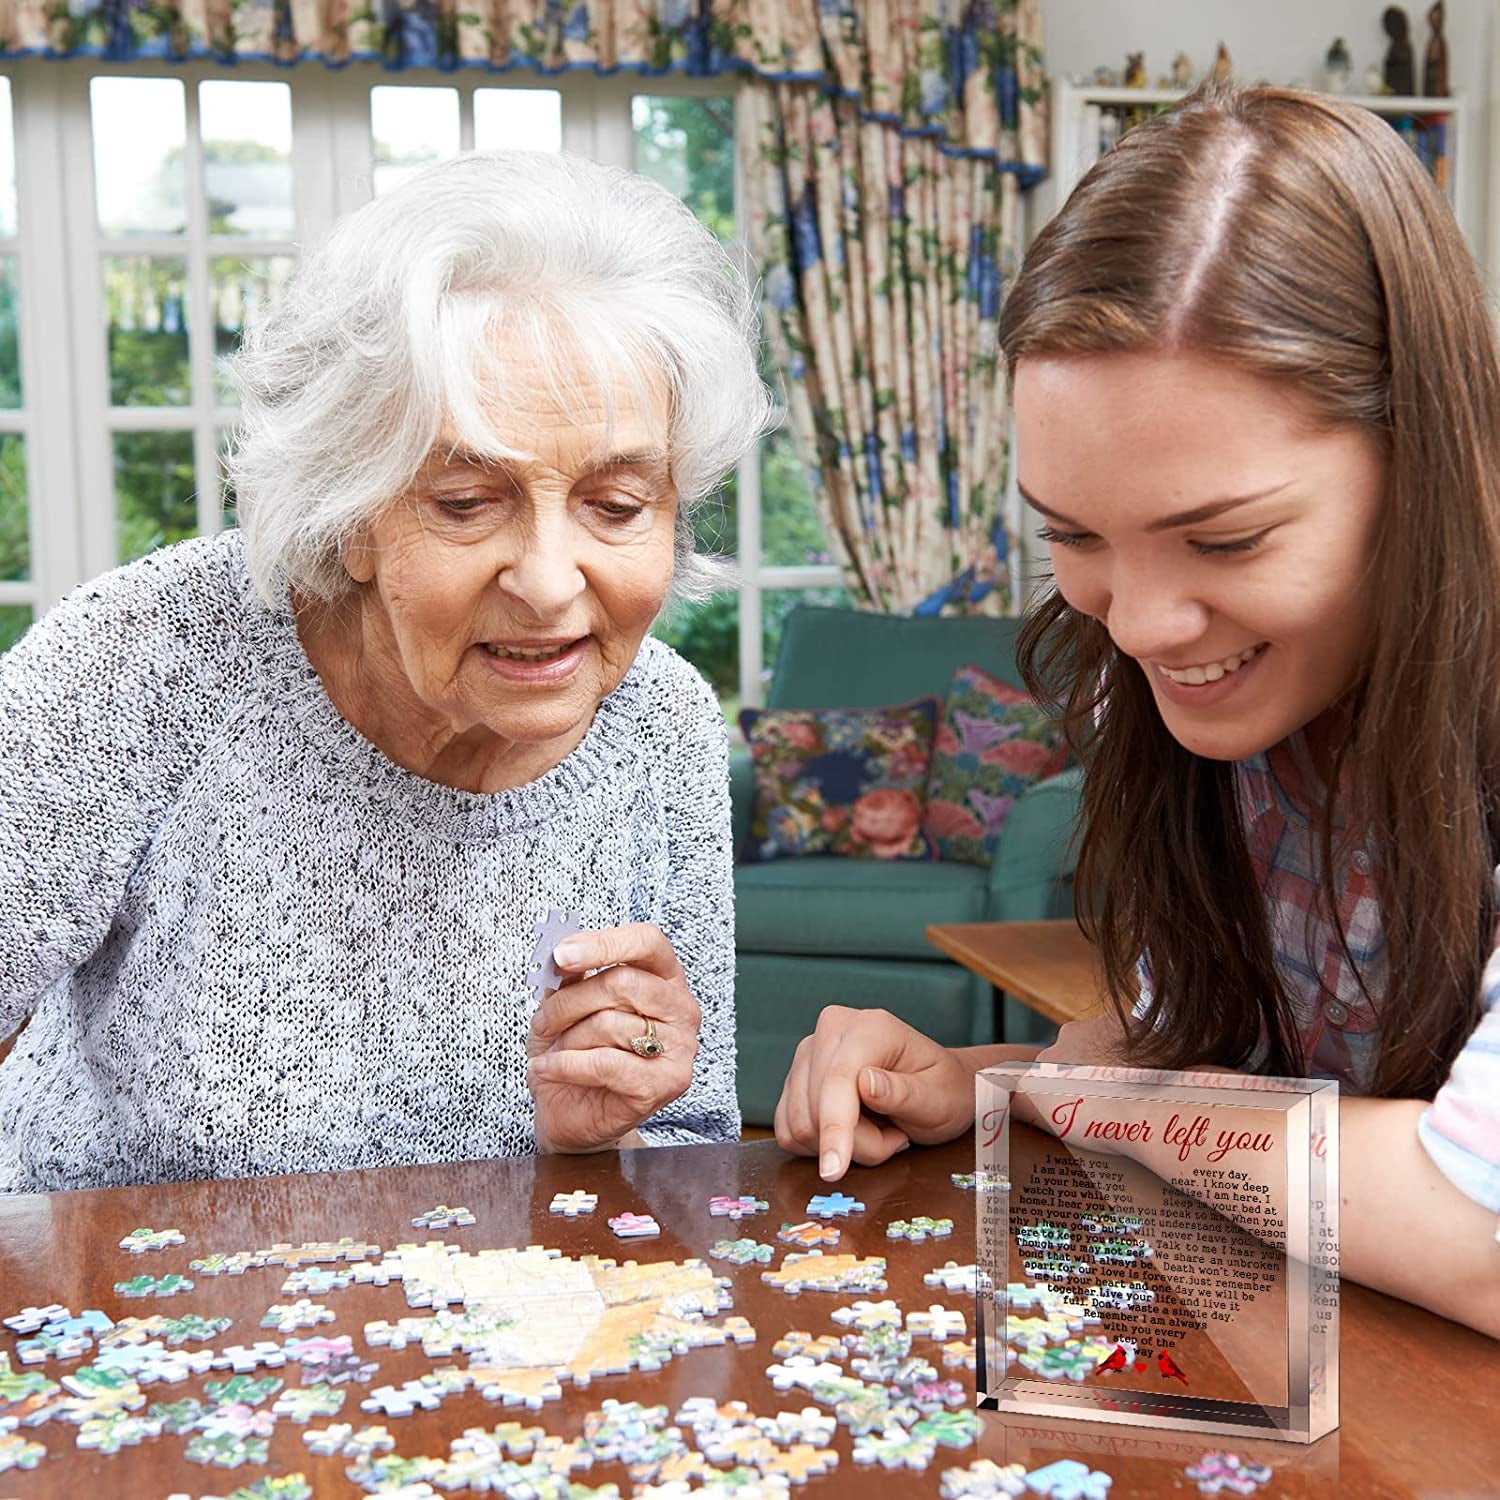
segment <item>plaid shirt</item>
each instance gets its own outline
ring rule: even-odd
[[[1305,809],[1313,805],[1313,778],[1305,742],[1300,734],[1236,765],[1248,849],[1263,891],[1276,965],[1290,993],[1307,1076],[1334,1080],[1353,1094],[1367,1093],[1373,1078],[1379,1043],[1378,1004],[1386,985],[1385,941],[1368,851],[1345,844],[1335,881],[1339,911],[1350,952],[1363,971],[1376,1006],[1367,1002],[1332,924],[1323,913],[1317,870],[1318,840]],[[1500,1214],[1500,936],[1482,979],[1483,1016],[1455,1061],[1449,1077],[1419,1120],[1418,1137],[1441,1170],[1467,1195]],[[1151,996],[1149,967],[1144,959],[1140,967],[1142,1015]]]

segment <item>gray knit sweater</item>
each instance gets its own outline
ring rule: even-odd
[[[236,531],[164,550],[76,590],[0,660],[0,1038],[31,1017],[0,1071],[0,1190],[40,1190],[486,1158],[535,1150],[524,1053],[534,921],[554,905],[581,911],[589,928],[652,920],[671,940],[704,1017],[690,1089],[641,1129],[651,1144],[736,1138],[732,882],[726,732],[713,694],[689,664],[651,637],[575,751],[534,783],[489,796],[448,789],[396,766],[339,715],[301,648],[290,614],[267,607],[253,591]]]

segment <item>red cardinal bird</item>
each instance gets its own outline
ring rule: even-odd
[[[1119,1371],[1126,1368],[1129,1362],[1126,1352],[1121,1344],[1116,1344],[1113,1350],[1096,1368],[1096,1373],[1102,1373],[1108,1371]]]
[[[1165,1350],[1158,1354],[1157,1364],[1163,1378],[1175,1378],[1181,1380],[1184,1386],[1188,1386],[1187,1378]]]

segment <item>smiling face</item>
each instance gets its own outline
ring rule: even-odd
[[[496,363],[505,376],[504,416],[496,415],[496,436],[529,459],[503,466],[439,445],[407,495],[393,504],[345,550],[346,567],[361,589],[354,695],[364,705],[355,720],[393,758],[445,781],[489,789],[518,779],[496,768],[525,766],[525,780],[558,762],[585,734],[599,703],[623,680],[667,594],[673,571],[676,495],[669,468],[667,398],[662,390],[638,399],[630,381],[620,383],[610,423],[604,393],[576,371],[565,406],[536,357],[521,345],[500,349]]]
[[[1024,357],[1016,368],[1014,399],[1021,490],[1043,519],[1058,589],[1071,607],[1104,623],[1115,646],[1143,670],[1168,731],[1188,750],[1215,760],[1240,760],[1315,722],[1357,679],[1371,618],[1370,569],[1385,469],[1374,439],[1356,428],[1318,429],[1301,406],[1267,381],[1202,356],[1111,354],[1064,358]]]

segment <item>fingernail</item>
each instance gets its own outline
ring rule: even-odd
[[[575,966],[584,958],[585,949],[583,944],[573,939],[565,939],[556,946],[553,952],[554,962],[560,965]]]
[[[822,1156],[820,1166],[820,1174],[824,1180],[832,1180],[838,1176],[840,1168],[840,1158],[838,1152],[834,1150],[827,1150]]]
[[[545,1079],[549,1074],[551,1067],[551,1060],[544,1054],[528,1059],[528,1068],[533,1077]]]
[[[866,1085],[865,1092],[871,1099],[880,1099],[886,1096],[890,1090],[889,1081],[883,1072],[873,1069],[866,1069]]]

